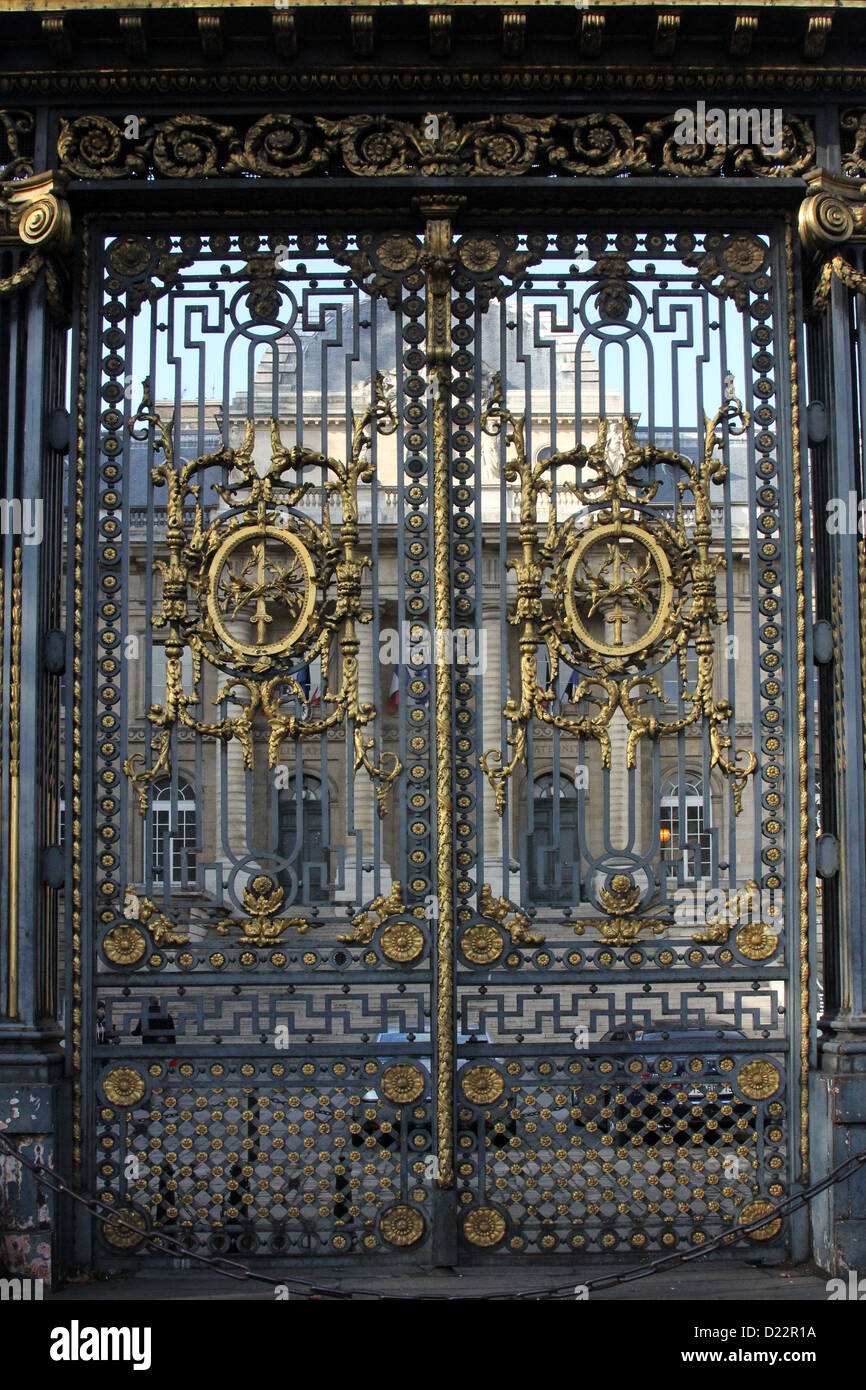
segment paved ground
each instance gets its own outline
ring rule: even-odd
[[[432,1295],[447,1299],[512,1297],[528,1290],[540,1290],[560,1284],[577,1284],[628,1268],[624,1265],[576,1266],[572,1269],[464,1269],[460,1273],[403,1266],[390,1272],[360,1272],[341,1267],[309,1269],[292,1263],[291,1270],[268,1270],[270,1276],[314,1283],[326,1298],[328,1289],[357,1291],[386,1298],[399,1296],[415,1298]],[[826,1276],[813,1266],[763,1265],[756,1260],[707,1261],[590,1295],[592,1301],[743,1301],[756,1302],[827,1301]],[[273,1289],[263,1284],[233,1282],[223,1276],[195,1271],[149,1271],[131,1277],[71,1284],[50,1296],[55,1301],[152,1301],[241,1300],[274,1301]]]

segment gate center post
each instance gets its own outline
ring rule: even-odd
[[[454,802],[452,745],[453,717],[452,672],[444,657],[447,645],[437,636],[435,650],[436,848],[438,912],[436,938],[436,990],[434,1063],[436,1070],[436,1132],[438,1173],[434,1196],[434,1265],[453,1265],[457,1256],[457,1217],[454,1166],[454,1079],[455,1057],[454,946]],[[434,622],[437,635],[451,625],[451,576],[450,425],[451,351],[450,317],[452,249],[451,217],[459,200],[424,201],[420,207],[426,217],[425,262],[427,277],[427,366],[433,385],[433,466]]]

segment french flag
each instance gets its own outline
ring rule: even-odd
[[[578,696],[577,692],[579,683],[579,677],[576,671],[564,666],[560,666],[560,679],[564,674],[567,678],[561,697],[562,701],[568,703],[574,703],[578,701]]]
[[[405,684],[416,679],[428,680],[429,667],[421,667],[402,665],[394,667],[386,707],[388,714],[396,714],[399,709],[401,675]]]
[[[539,701],[541,708],[547,710],[549,702],[545,695],[550,682],[550,665],[548,648],[544,643],[537,647],[536,657],[538,690],[541,697]]]
[[[573,703],[577,700],[577,691],[580,679],[578,673],[560,660],[558,666],[555,699],[558,704]],[[551,673],[549,654],[547,646],[542,644],[538,646],[536,655],[538,688],[540,697],[539,703],[546,711],[551,703],[545,696],[550,685]]]
[[[321,702],[322,694],[321,684],[322,678],[322,666],[321,657],[316,657],[313,662],[300,668],[296,678],[308,705],[312,706],[317,705]]]

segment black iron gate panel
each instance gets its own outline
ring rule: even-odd
[[[454,516],[469,518],[465,571],[455,570],[455,627],[469,599],[473,607],[466,666],[457,668],[457,1178],[463,1243],[473,1255],[635,1251],[697,1246],[785,1194],[805,1149],[803,972],[805,957],[803,589],[799,481],[787,306],[791,249],[784,230],[728,216],[723,227],[615,224],[513,239],[513,255],[525,257],[525,279],[493,303],[458,284],[451,304],[467,401],[455,407]],[[777,1221],[760,1230],[762,1240],[780,1235]]]
[[[802,541],[790,308],[791,233],[735,215],[689,227],[652,223],[452,234],[448,201],[428,199],[426,228],[384,233],[169,225],[91,225],[82,342],[82,439],[72,540],[76,655],[72,708],[73,996],[82,1011],[74,1126],[81,1177],[141,1229],[173,1235],[199,1251],[302,1256],[418,1252],[456,1226],[464,1255],[555,1256],[697,1245],[786,1192],[805,1147],[803,832],[806,788]],[[146,1249],[126,1228],[103,1224],[99,1261]]]
[[[74,698],[86,788],[77,870],[84,904],[97,904],[83,926],[92,945],[84,970],[84,1178],[144,1230],[158,1228],[199,1250],[281,1254],[364,1252],[422,1242],[434,1168],[431,1072],[431,841],[430,670],[400,658],[399,634],[410,620],[428,621],[430,560],[425,305],[419,271],[386,301],[360,289],[347,269],[359,248],[343,235],[140,231],[92,232],[87,428],[79,519],[82,665]],[[113,1256],[140,1243],[123,1228],[102,1227]]]

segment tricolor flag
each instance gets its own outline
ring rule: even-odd
[[[400,673],[403,673],[402,679],[405,684],[417,679],[428,680],[429,668],[425,666],[404,665],[393,668],[389,693],[386,705],[387,712],[394,715],[399,711],[400,688],[401,680]]]
[[[306,701],[309,706],[314,706],[320,704],[322,697],[322,660],[320,656],[315,658],[313,662],[300,668],[296,678]]]
[[[561,664],[559,673],[561,693],[560,698],[564,703],[575,703],[578,698],[577,692],[579,684],[579,677],[577,672],[569,667]]]
[[[557,667],[557,676],[555,692],[555,704],[575,703],[580,678],[577,672],[560,660]],[[537,680],[539,695],[539,703],[543,709],[548,710],[552,701],[545,697],[551,682],[551,673],[549,653],[546,645],[542,644],[537,647],[536,657],[537,667]]]
[[[536,655],[537,671],[537,680],[539,695],[539,703],[542,708],[548,710],[549,702],[545,697],[550,682],[550,665],[548,647],[544,644],[540,644],[537,649]]]

